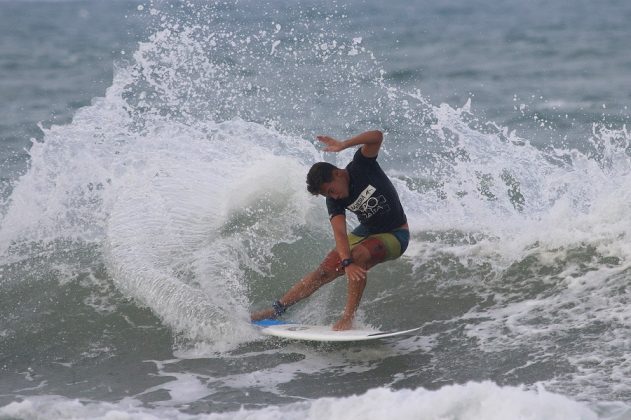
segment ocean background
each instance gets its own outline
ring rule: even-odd
[[[0,1],[0,418],[21,419],[234,419],[631,419],[631,137],[629,130],[631,95],[631,3],[625,0],[521,1],[514,0],[378,1],[227,0],[223,1]],[[322,159],[345,166],[354,152],[322,153],[316,135],[344,138],[368,129],[381,129],[386,137],[379,160],[399,191],[411,228],[411,245],[403,258],[372,269],[358,316],[358,325],[386,329],[422,327],[421,334],[363,344],[316,344],[261,337],[248,321],[248,312],[268,306],[327,253],[333,242],[323,200],[306,193],[304,178],[311,164]],[[340,279],[289,310],[286,319],[317,324],[333,323],[340,314],[347,289]]]

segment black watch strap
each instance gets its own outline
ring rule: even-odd
[[[344,268],[348,267],[349,265],[353,263],[353,262],[352,258],[346,258],[348,259],[343,259],[341,262],[341,266]]]

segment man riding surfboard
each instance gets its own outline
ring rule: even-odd
[[[319,162],[313,165],[307,175],[307,189],[311,194],[326,196],[326,203],[335,240],[335,249],[329,252],[316,269],[306,275],[269,308],[250,314],[253,321],[269,318],[275,318],[283,314],[288,307],[309,296],[320,287],[345,274],[348,280],[348,292],[346,305],[342,316],[333,326],[333,330],[345,330],[350,329],[366,283],[368,270],[377,264],[400,257],[406,249],[409,241],[409,230],[406,216],[395,188],[376,160],[383,140],[381,131],[368,131],[343,141],[326,136],[317,136],[318,140],[325,144],[324,152],[339,152],[348,148],[361,145],[348,165],[343,169],[326,162]],[[347,233],[345,209],[357,215],[360,225],[351,232]]]

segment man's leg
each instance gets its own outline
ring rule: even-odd
[[[368,270],[385,259],[386,255],[386,250],[382,241],[377,238],[368,238],[353,248],[351,252],[354,263],[359,265],[365,269]],[[345,330],[350,329],[357,309],[367,282],[367,277],[360,280],[354,280],[348,279],[348,285],[347,302],[342,317],[333,326],[333,330]]]
[[[284,307],[288,307],[309,296],[319,288],[344,274],[344,270],[341,268],[339,254],[333,249],[324,259],[316,270],[308,274],[291,288],[278,302]],[[351,255],[355,263],[363,267],[367,270],[384,261],[388,255],[387,246],[379,235],[375,235],[362,240],[358,245],[352,244]],[[353,282],[349,280],[348,285],[348,296],[344,314],[340,320],[334,325],[334,329],[339,330],[351,328],[352,322],[363,293],[366,283],[366,278],[362,281]],[[273,307],[250,314],[252,321],[270,318],[274,318],[278,315]]]
[[[338,252],[333,249],[323,260],[320,264],[317,269],[311,272],[293,286],[282,296],[279,302],[283,307],[288,307],[309,296],[318,289],[325,284],[344,274],[340,264],[341,263]],[[251,314],[251,320],[255,321],[269,318],[273,318],[277,316],[275,308],[271,308],[260,311]]]

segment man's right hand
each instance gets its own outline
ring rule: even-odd
[[[349,280],[358,281],[362,281],[366,279],[367,274],[367,270],[360,266],[354,263],[349,264],[344,270],[346,275]]]

